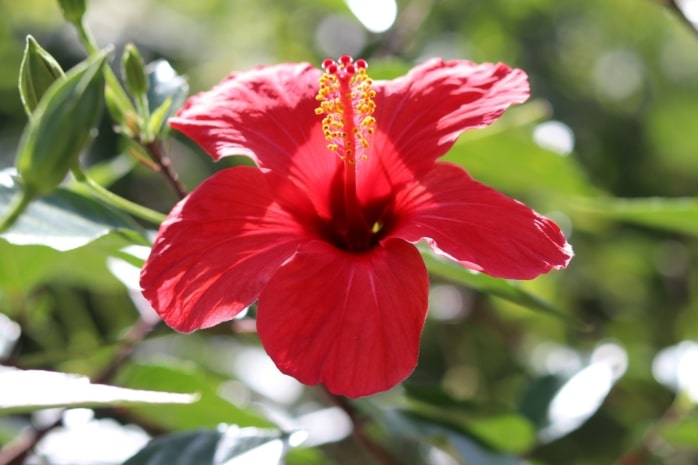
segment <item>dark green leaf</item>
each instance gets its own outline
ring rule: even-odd
[[[153,424],[172,430],[183,430],[204,427],[214,427],[221,423],[226,423],[245,426],[269,427],[273,425],[253,411],[240,408],[220,397],[217,392],[222,380],[217,379],[197,369],[192,365],[181,361],[176,364],[172,363],[154,364],[134,364],[127,366],[120,372],[116,382],[130,388],[159,390],[165,389],[177,392],[197,392],[200,396],[200,400],[193,409],[186,406],[170,406],[163,408],[156,406],[137,406],[132,409],[135,414]]]
[[[571,324],[578,326],[585,325],[547,301],[522,289],[516,282],[492,277],[488,275],[467,269],[449,260],[439,256],[426,247],[420,247],[420,251],[430,273],[437,276],[462,284],[487,294],[495,296],[536,311],[541,311],[555,316]]]
[[[160,404],[190,403],[196,401],[196,395],[128,389],[98,384],[91,384],[87,378],[80,376],[58,372],[38,370],[22,370],[0,366],[0,413],[7,414],[56,407],[99,406],[116,406],[153,403]]]
[[[153,440],[143,449],[122,465],[277,465],[290,447],[288,435],[275,430],[264,430],[252,427],[242,428],[233,426],[221,431],[212,431],[200,430],[161,437]]]

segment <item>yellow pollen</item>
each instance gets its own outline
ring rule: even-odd
[[[324,136],[328,143],[327,148],[334,152],[343,160],[353,165],[356,159],[366,159],[368,149],[370,145],[369,136],[375,132],[376,119],[372,116],[376,108],[374,100],[376,93],[371,87],[372,83],[366,72],[367,65],[364,60],[354,60],[347,56],[342,56],[337,61],[331,60],[324,60],[323,65],[325,72],[319,79],[319,88],[316,98],[319,102],[319,106],[315,110],[316,115],[325,115],[322,121],[322,128]]]

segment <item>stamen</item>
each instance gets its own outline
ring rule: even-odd
[[[320,86],[316,99],[321,103],[315,111],[317,115],[325,115],[322,122],[323,133],[328,143],[327,147],[347,163],[354,164],[357,159],[366,159],[370,136],[374,131],[376,121],[372,115],[375,111],[375,104],[373,100],[376,94],[371,88],[372,81],[367,75],[366,71],[368,66],[366,60],[360,59],[355,61],[349,55],[343,55],[337,61],[330,59],[323,60],[322,66],[325,72],[320,79]]]

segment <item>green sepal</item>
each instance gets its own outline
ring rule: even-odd
[[[86,0],[58,0],[59,5],[65,19],[73,24],[77,24],[81,22],[84,15],[86,11]]]
[[[18,85],[21,100],[28,117],[32,115],[42,97],[51,85],[57,80],[61,78],[65,75],[64,71],[54,57],[39,45],[37,41],[31,35],[27,35],[24,52],[20,66],[19,81]]]
[[[122,70],[122,74],[127,88],[132,95],[137,96],[145,95],[147,93],[149,84],[145,73],[143,60],[137,48],[130,43],[125,46],[123,53],[121,62]]]
[[[22,180],[26,193],[33,198],[50,192],[57,187],[77,161],[79,155],[89,142],[101,116],[105,83],[102,70],[109,52],[103,51],[91,57],[69,71],[64,78],[51,85],[35,110],[32,118],[25,128],[19,145],[16,166]]]

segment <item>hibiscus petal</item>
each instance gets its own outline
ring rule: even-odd
[[[564,268],[572,257],[572,250],[557,225],[524,205],[474,180],[460,167],[446,163],[438,163],[418,181],[408,186],[397,195],[395,202],[396,225],[387,237],[398,237],[413,243],[425,238],[434,250],[446,255],[467,267],[497,277],[516,279],[531,279],[552,269]]]
[[[321,71],[307,63],[260,67],[247,72],[233,73],[210,90],[191,97],[169,122],[172,127],[182,132],[198,144],[216,160],[229,155],[244,155],[250,157],[264,171],[269,171],[278,178],[274,183],[289,182],[308,193],[308,197],[314,204],[318,215],[328,218],[331,183],[341,165],[339,158],[328,150],[321,126],[322,117],[314,113],[319,104],[316,99]]]
[[[171,126],[185,134],[204,148],[215,160],[230,155],[247,155],[263,167],[273,169],[298,149],[311,134],[311,128],[318,126],[321,120],[313,111],[318,105],[315,97],[321,72],[310,64],[302,63],[259,67],[247,72],[233,73],[211,89],[191,97],[175,116],[169,120]]]
[[[350,254],[318,240],[304,247],[275,274],[260,295],[257,322],[258,332],[265,348],[282,372],[288,374],[309,385],[324,383],[328,390],[336,394],[358,397],[388,389],[404,379],[413,371],[417,361],[420,338],[427,310],[428,278],[421,256],[411,244],[394,240],[363,254]]]
[[[300,244],[308,240],[308,235],[294,218],[272,201],[271,192],[264,174],[252,167],[238,167],[221,171],[209,178],[173,209],[161,227],[151,253],[141,273],[141,287],[144,295],[167,324],[179,331],[187,332],[212,326],[230,319],[256,300],[262,288],[282,263],[295,253]]]
[[[366,178],[374,178],[382,172],[387,172],[394,185],[429,169],[435,160],[446,153],[463,131],[487,126],[496,120],[510,105],[525,102],[529,96],[529,87],[526,74],[522,70],[510,68],[503,64],[477,64],[467,61],[444,61],[440,59],[433,59],[415,67],[405,76],[389,81],[376,81],[374,85],[376,92],[376,132],[369,157],[369,163],[380,165],[372,168]]]

